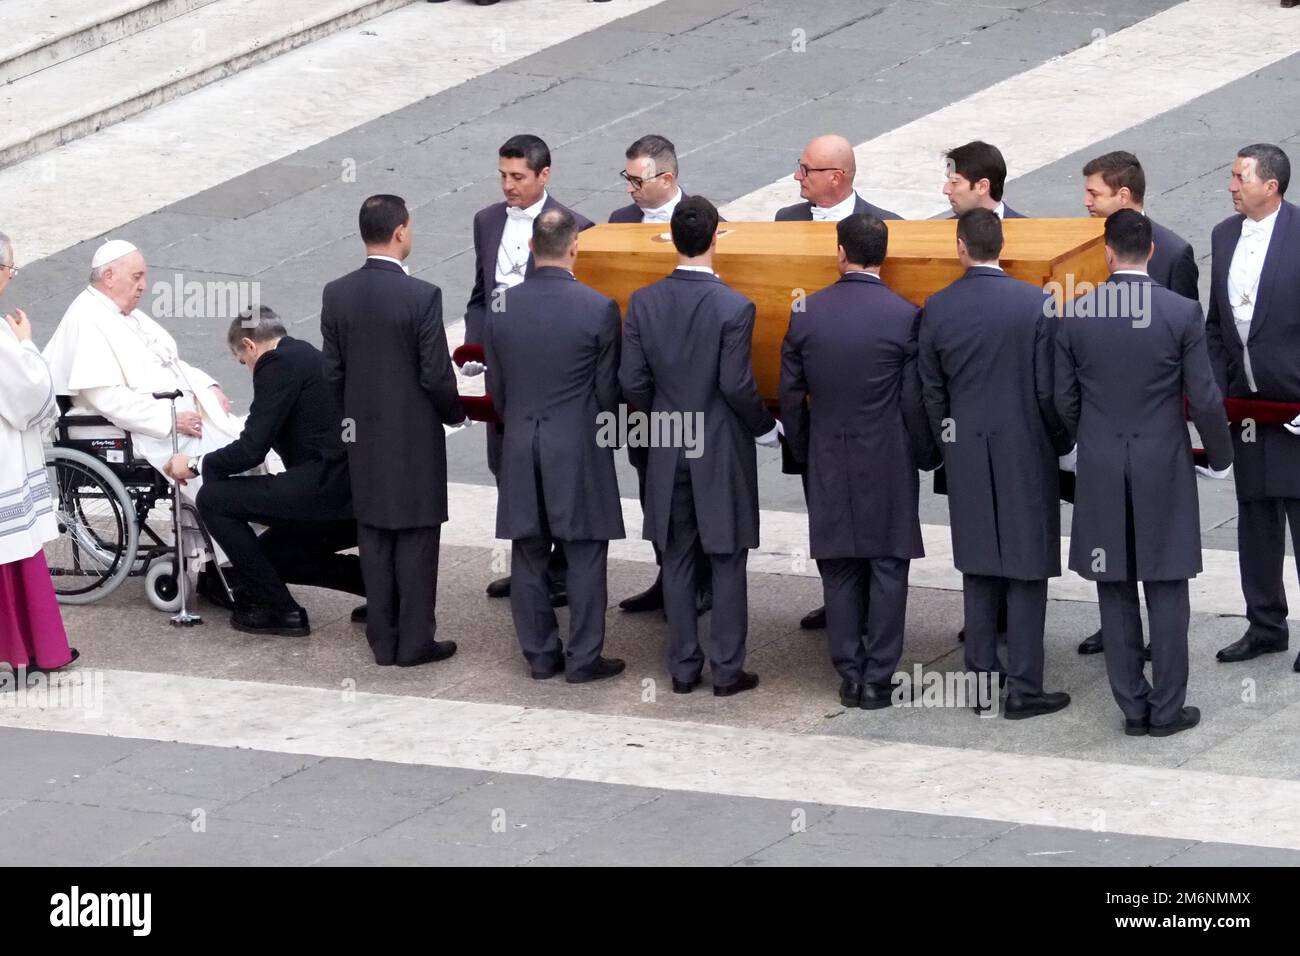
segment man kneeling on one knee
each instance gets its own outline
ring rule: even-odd
[[[285,583],[311,585],[365,595],[359,557],[337,553],[357,546],[348,469],[335,400],[323,381],[321,352],[310,344],[288,336],[276,313],[263,305],[256,320],[246,311],[229,329],[228,342],[237,360],[253,372],[254,397],[244,428],[236,441],[198,458],[178,454],[167,463],[166,473],[180,482],[200,475],[205,479],[197,499],[198,512],[211,536],[228,554],[237,573],[237,606],[230,621],[235,629],[250,633],[289,636],[309,635],[307,612],[293,599]],[[277,475],[241,476],[262,462],[272,448],[282,459],[287,470]],[[267,526],[259,537],[249,524]]]

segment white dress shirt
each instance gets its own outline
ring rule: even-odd
[[[1005,204],[1003,201],[999,201],[997,205],[993,210],[1000,220],[1005,220]]]
[[[706,273],[712,275],[716,275],[716,273],[711,267],[705,266],[679,265],[675,269],[683,271],[690,271]]]
[[[643,223],[669,223],[676,206],[684,198],[681,189],[677,186],[675,196],[662,205],[652,209],[642,209]]]
[[[1248,384],[1252,391],[1258,391],[1253,375],[1247,343],[1264,262],[1277,218],[1278,210],[1259,220],[1245,219],[1242,224],[1242,230],[1230,263],[1227,280],[1228,296],[1238,334],[1243,346],[1244,368]]]
[[[837,222],[847,218],[854,213],[858,196],[854,190],[842,201],[830,207],[820,207],[814,204],[811,208],[812,216],[814,221],[832,221]]]
[[[507,207],[507,218],[497,256],[495,278],[497,286],[513,287],[523,281],[530,253],[529,246],[533,229],[533,222],[543,209],[548,197],[544,190],[542,198],[527,208]]]
[[[410,271],[405,263],[393,257],[381,255],[368,255],[366,259],[372,259],[390,262],[399,265],[408,276],[410,275]]]

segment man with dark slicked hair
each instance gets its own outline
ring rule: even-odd
[[[779,394],[787,447],[806,475],[811,553],[822,577],[832,662],[841,679],[840,701],[843,706],[877,710],[891,704],[894,675],[902,654],[910,559],[923,556],[918,507],[918,467],[933,468],[939,460],[925,417],[916,362],[919,309],[889,289],[879,277],[889,241],[885,223],[872,216],[857,213],[837,223],[837,265],[842,278],[806,299],[803,310],[793,311],[783,345]]]
[[[966,670],[1005,678],[1009,690],[1003,713],[1011,720],[1053,713],[1069,705],[1069,694],[1044,691],[1044,630],[1048,579],[1060,574],[1058,457],[1070,452],[1069,438],[1052,402],[1053,344],[1057,324],[1050,298],[1042,289],[1008,276],[997,261],[1003,246],[1002,221],[992,210],[977,207],[962,214],[957,223],[957,252],[966,274],[925,301],[921,324],[919,353],[925,405],[947,471],[954,563],[963,576]],[[1004,595],[1007,607],[1007,666],[997,659],[996,618]]]
[[[1026,218],[1002,200],[1007,171],[1006,163],[1001,152],[996,146],[980,141],[974,141],[949,150],[946,154],[948,169],[943,192],[952,209],[951,218],[957,218],[964,212],[978,208],[988,209],[996,213],[999,219]]]
[[[532,272],[534,261],[530,246],[533,222],[543,209],[564,208],[547,190],[551,172],[551,154],[545,141],[530,133],[510,137],[498,150],[498,167],[504,200],[480,210],[474,217],[475,281],[465,312],[465,343],[482,344],[485,316],[489,310],[499,309],[501,292],[522,282]],[[556,548],[551,567],[552,601],[557,606],[565,605],[562,550]],[[498,472],[502,440],[502,425],[487,427],[487,461],[494,478]],[[486,589],[490,597],[509,597],[510,577],[494,580]],[[461,370],[466,375],[483,374],[482,363],[466,363]],[[591,227],[593,222],[580,214],[572,213],[580,231]]]
[[[1185,401],[1216,475],[1226,475],[1234,457],[1221,395],[1211,372],[1200,305],[1155,283],[1145,271],[1153,250],[1151,222],[1134,210],[1120,209],[1105,220],[1105,252],[1110,278],[1066,306],[1056,338],[1055,402],[1071,442],[1077,441],[1077,479],[1069,558],[1070,569],[1097,584],[1106,666],[1114,698],[1124,714],[1127,736],[1166,736],[1195,727],[1201,717],[1197,708],[1185,706],[1188,671],[1187,635],[1190,612],[1188,580],[1202,570],[1197,480],[1184,410]],[[1145,678],[1138,588],[1141,581],[1150,623],[1152,679]]]
[[[368,255],[363,267],[326,285],[322,296],[321,325],[324,378],[343,417],[338,427],[347,453],[362,570],[368,602],[367,635],[377,665],[413,666],[451,657],[456,642],[434,640],[440,526],[448,519],[445,426],[465,421],[449,353],[439,287],[410,276],[404,263],[412,248],[411,217],[401,197],[382,195],[368,198],[360,211],[360,230]]]
[[[727,696],[757,687],[758,676],[743,670],[748,620],[746,566],[748,550],[757,547],[759,518],[755,440],[775,448],[780,427],[762,403],[752,371],[751,345],[755,304],[725,285],[712,270],[719,218],[716,209],[706,200],[695,196],[679,203],[670,224],[679,264],[669,276],[631,294],[625,326],[620,382],[628,402],[652,416],[667,416],[683,424],[690,419],[696,440],[691,447],[652,445],[648,453],[643,537],[654,542],[662,552],[665,608],[670,630],[670,669],[674,693],[690,693],[700,681],[706,654],[699,641],[696,609],[697,545],[709,556],[714,592],[709,653],[714,695]]]

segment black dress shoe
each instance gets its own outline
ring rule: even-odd
[[[676,694],[686,694],[691,693],[700,683],[701,679],[698,675],[690,681],[680,681],[675,678],[672,679],[672,692]]]
[[[816,609],[806,614],[800,621],[800,628],[806,630],[814,630],[825,629],[826,625],[826,619],[825,606]]]
[[[1149,661],[1152,659],[1151,644],[1146,644],[1143,648],[1143,656],[1144,660]]]
[[[1102,653],[1104,649],[1102,631],[1099,629],[1079,644],[1077,650],[1080,655],[1091,655]]]
[[[546,680],[552,678],[558,674],[563,673],[565,669],[565,659],[561,654],[553,663],[550,667],[543,666],[539,668],[530,668],[530,676],[535,680]]]
[[[239,608],[232,614],[230,622],[233,629],[246,633],[274,636],[305,637],[311,633],[306,612],[300,608],[289,610],[277,610],[264,607]]]
[[[364,604],[353,609],[350,615],[350,621],[353,623],[366,623],[368,619],[368,606]]]
[[[443,660],[451,657],[456,653],[457,645],[455,641],[438,641],[434,640],[427,650],[414,659],[407,661],[396,660],[397,667],[411,667]]]
[[[493,581],[487,586],[486,591],[488,597],[493,598],[506,598],[510,596],[510,577],[507,576]]]
[[[741,671],[739,677],[733,682],[727,685],[713,685],[713,695],[719,697],[725,697],[730,696],[753,689],[758,686],[759,678],[757,674],[749,672]]]
[[[1300,655],[1298,655],[1293,665],[1293,670],[1296,672],[1300,672]]]
[[[638,613],[662,609],[664,605],[662,587],[662,576],[659,575],[649,589],[623,600],[618,604],[621,610],[631,613]]]
[[[1134,719],[1126,718],[1124,724],[1124,731],[1127,736],[1143,736],[1148,734],[1150,727],[1148,719]]]
[[[1038,695],[1024,695],[1008,694],[1003,706],[1004,716],[1008,719],[1024,719],[1057,712],[1069,705],[1071,698],[1067,692],[1049,692]]]
[[[622,659],[600,657],[592,667],[582,673],[566,673],[566,682],[573,684],[590,682],[616,676],[625,670],[625,663]]]
[[[893,703],[894,686],[887,684],[863,683],[859,706],[865,710],[876,710],[890,707]]]
[[[860,682],[843,679],[840,686],[839,693],[840,703],[847,708],[859,708],[863,687]]]
[[[1149,735],[1153,737],[1166,737],[1195,727],[1200,721],[1200,712],[1198,708],[1191,706],[1184,706],[1181,712],[1180,718],[1172,723],[1164,724],[1150,723],[1149,728]]]
[[[965,642],[965,632],[964,627],[959,630],[957,637],[959,642]]]
[[[1239,640],[1219,650],[1215,656],[1218,661],[1227,663],[1244,661],[1256,658],[1264,654],[1284,651],[1288,649],[1288,640],[1284,638],[1280,640],[1265,640],[1248,633]]]

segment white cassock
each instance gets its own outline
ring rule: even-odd
[[[177,412],[198,411],[202,418],[202,437],[178,435],[178,452],[195,457],[223,447],[238,438],[244,419],[226,413],[211,386],[218,384],[210,375],[180,359],[174,338],[157,322],[138,309],[127,315],[99,290],[88,286],[70,305],[43,353],[51,371],[56,394],[73,397],[71,416],[78,412],[100,415],[131,434],[135,450],[160,472],[172,455],[171,402],[153,398],[153,393],[179,389],[184,393],[176,402]],[[189,479],[181,492],[193,502],[201,483],[201,478]]]

